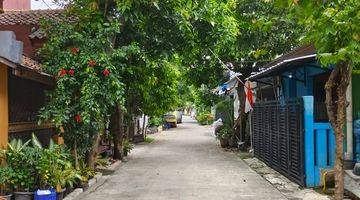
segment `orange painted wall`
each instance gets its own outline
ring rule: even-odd
[[[0,148],[5,148],[8,142],[8,67],[0,63]]]

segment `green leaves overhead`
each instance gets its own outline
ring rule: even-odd
[[[360,63],[360,11],[360,2],[356,0],[336,0],[332,1],[300,1],[296,3],[292,3],[293,16],[300,22],[306,31],[303,38],[303,42],[310,42],[315,44],[321,62],[325,65],[338,63],[341,61],[349,61],[354,64],[355,68]]]

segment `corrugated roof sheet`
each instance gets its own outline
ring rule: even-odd
[[[285,66],[290,63],[293,62],[306,59],[306,60],[311,59],[315,59],[316,57],[316,50],[313,44],[307,45],[296,48],[289,52],[275,59],[262,67],[264,69],[263,70],[249,77],[248,80],[254,80],[254,79],[262,77]]]

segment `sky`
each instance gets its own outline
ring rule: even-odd
[[[54,9],[58,7],[52,3],[52,0],[31,0],[31,8],[32,10],[41,9],[51,9],[49,8]]]

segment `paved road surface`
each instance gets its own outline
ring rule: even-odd
[[[184,123],[179,125],[178,128],[169,130],[153,136],[156,140],[153,143],[145,145],[137,145],[136,148],[129,157],[129,161],[122,164],[119,170],[94,190],[83,194],[80,199],[83,200],[197,200],[228,200],[232,199],[241,200],[258,200],[267,199],[271,200],[286,199],[282,194],[259,175],[252,170],[240,159],[232,153],[222,150],[217,144],[209,129],[198,125],[191,119],[185,118]]]

